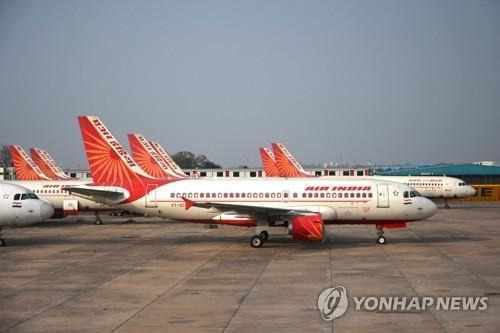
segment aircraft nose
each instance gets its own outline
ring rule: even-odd
[[[425,200],[423,204],[423,214],[424,218],[428,218],[432,216],[437,212],[438,208],[436,204],[432,201],[426,198],[420,198],[424,200]]]
[[[469,188],[469,192],[470,196],[475,196],[476,194],[476,189],[474,189],[474,188],[470,186]]]
[[[54,210],[53,206],[45,202],[41,202],[40,209],[40,216],[42,220],[44,220],[48,219],[54,215]]]

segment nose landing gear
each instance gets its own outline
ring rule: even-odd
[[[378,238],[377,236],[376,244],[386,244],[386,238],[384,237],[384,233],[383,226],[379,224],[376,225],[377,233]]]
[[[6,244],[5,240],[1,237],[2,236],[1,229],[3,228],[0,228],[0,243],[0,247],[2,247],[6,246]]]

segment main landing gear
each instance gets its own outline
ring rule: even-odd
[[[95,225],[102,225],[103,223],[103,222],[100,217],[98,212],[96,210],[95,215]]]
[[[268,240],[269,236],[268,232],[264,230],[257,235],[255,235],[251,238],[250,243],[253,248],[259,248],[263,246],[264,242]]]
[[[386,244],[386,238],[384,236],[384,231],[382,226],[380,225],[376,225],[377,233],[377,237],[378,235],[376,242],[378,244]]]

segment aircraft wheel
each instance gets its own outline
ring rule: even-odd
[[[258,235],[256,235],[251,238],[250,243],[253,248],[258,248],[262,247],[262,246],[264,242],[263,239]]]
[[[97,219],[95,222],[95,225],[102,225],[103,223],[101,219]]]
[[[269,233],[268,232],[264,230],[265,231],[260,232],[259,236],[260,236],[263,241],[267,241],[269,237]]]
[[[386,240],[384,236],[379,236],[377,239],[376,243],[379,244],[385,244],[386,242]]]
[[[2,247],[6,246],[6,243],[4,239],[2,238],[0,238],[0,247]]]

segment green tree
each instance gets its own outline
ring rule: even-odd
[[[206,156],[201,154],[197,156],[193,153],[188,151],[181,151],[171,156],[173,159],[182,169],[190,169],[217,168],[221,168],[221,166],[209,160]]]
[[[4,145],[1,145],[0,148],[0,167],[12,167],[13,165],[11,155],[8,146]]]

